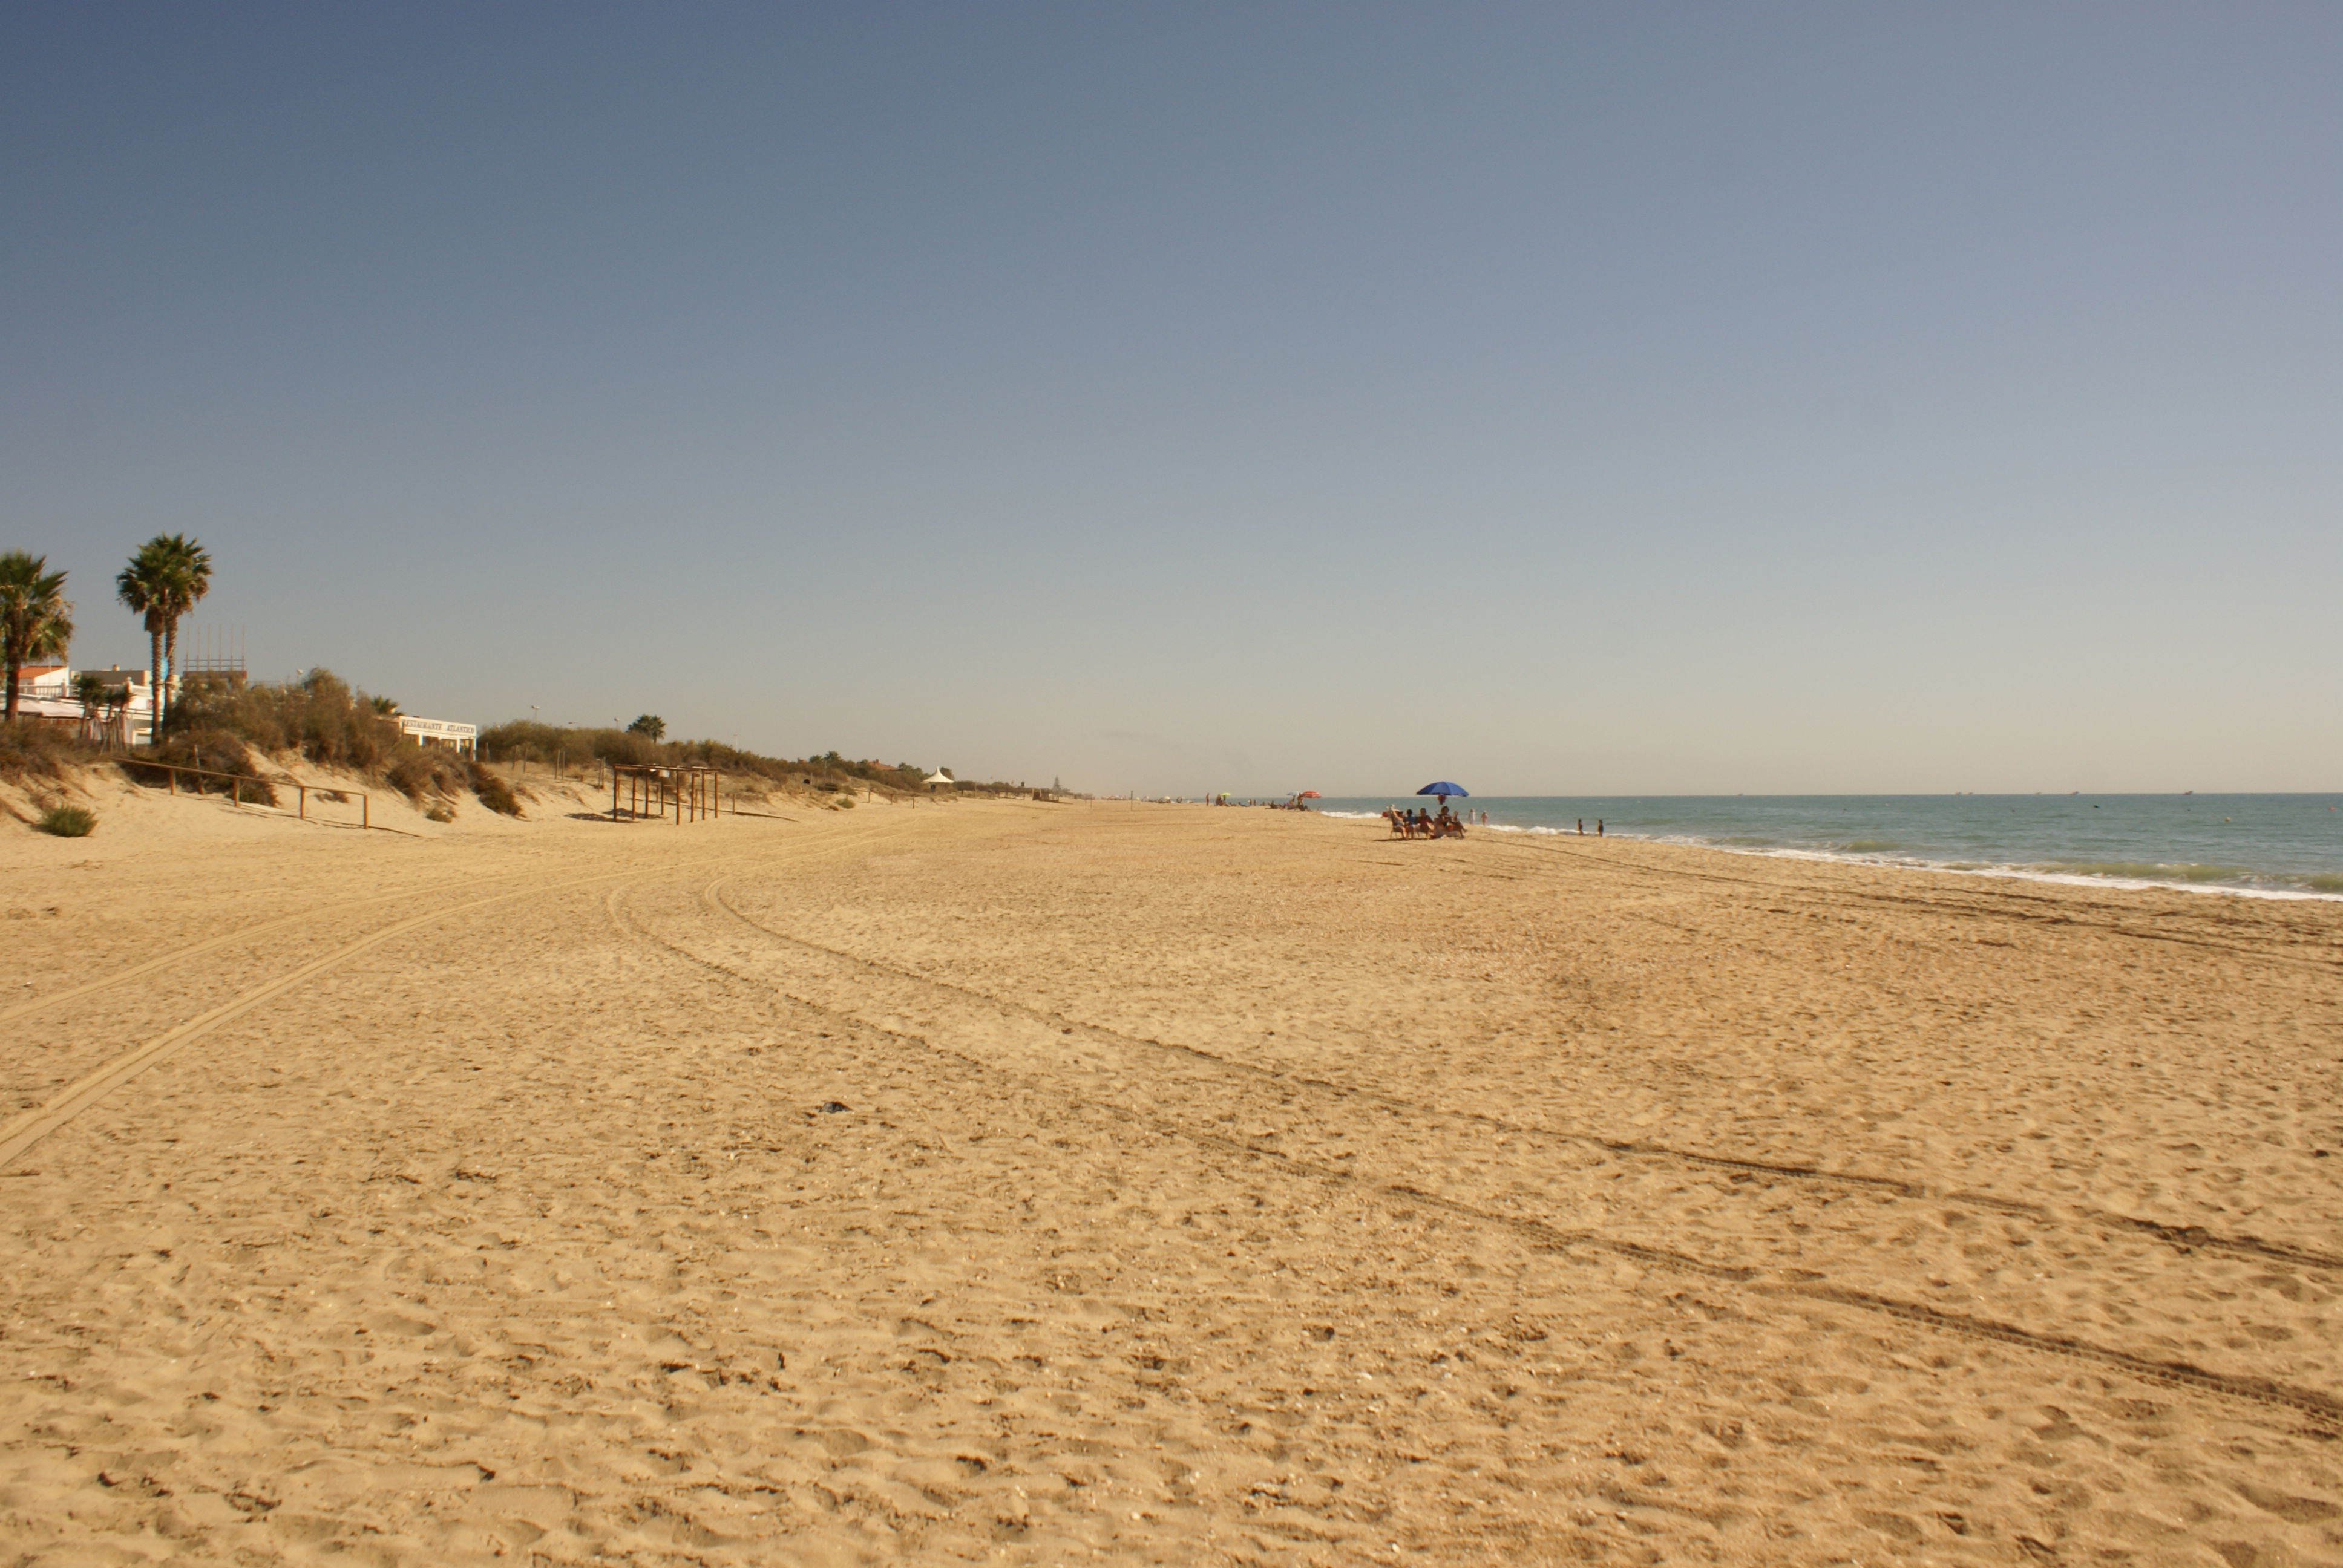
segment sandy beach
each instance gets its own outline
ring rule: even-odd
[[[2073,888],[1572,839],[1389,842],[1381,825],[1262,810],[1035,802],[799,809],[687,826],[584,821],[548,797],[531,816],[369,834],[150,793],[108,800],[89,839],[0,831],[0,1563],[2298,1563],[2343,1559],[2343,903]]]

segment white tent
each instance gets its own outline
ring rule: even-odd
[[[926,782],[931,788],[939,786],[956,786],[957,780],[940,771],[928,776]]]

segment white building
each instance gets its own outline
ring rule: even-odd
[[[468,753],[477,749],[478,727],[473,724],[400,715],[397,719],[403,734],[416,740],[418,745],[438,745]]]
[[[81,670],[61,664],[24,667],[20,672],[19,716],[77,723],[85,738],[124,745],[144,745],[151,742],[154,716],[154,689],[147,670],[126,670],[117,666],[105,670]],[[110,700],[86,706],[80,699],[81,678],[96,675],[110,696]]]

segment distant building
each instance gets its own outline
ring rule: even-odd
[[[77,670],[66,664],[24,666],[20,673],[19,716],[77,724],[86,739],[126,746],[151,744],[154,715],[154,691],[148,670],[138,669]],[[83,676],[96,676],[107,698],[102,703],[85,705],[80,695]]]
[[[439,746],[468,753],[477,750],[478,725],[401,715],[397,720],[404,735],[414,739],[421,746]]]

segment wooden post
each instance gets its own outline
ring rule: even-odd
[[[370,798],[364,792],[360,792],[362,810],[362,829],[370,829]]]
[[[298,793],[298,814],[301,819],[307,820],[306,803],[306,798],[307,794],[306,786],[297,783],[296,787]]]

